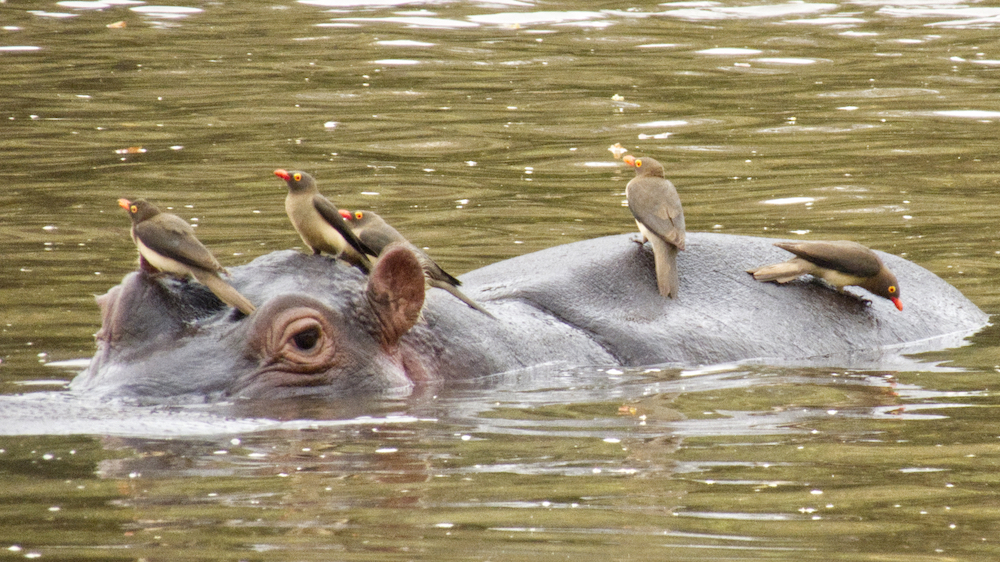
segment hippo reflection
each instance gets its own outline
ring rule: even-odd
[[[690,366],[751,359],[846,366],[857,355],[905,350],[935,337],[969,333],[985,325],[988,317],[951,286],[927,270],[898,257],[879,253],[907,290],[906,310],[900,313],[884,298],[868,302],[805,279],[782,286],[758,283],[744,270],[786,257],[769,239],[689,232],[687,250],[678,257],[681,290],[679,299],[664,299],[658,294],[651,251],[626,234],[563,245],[494,264],[463,275],[463,288],[495,317],[482,314],[437,289],[425,290],[423,273],[415,256],[403,246],[384,253],[369,277],[344,262],[292,251],[278,251],[231,270],[231,284],[260,307],[247,317],[224,305],[201,285],[134,272],[100,298],[103,325],[97,335],[97,351],[89,367],[72,382],[72,390],[118,395],[160,397],[194,393],[211,397],[284,397],[298,395],[403,392],[423,383],[481,376],[540,365],[637,366],[659,364]]]

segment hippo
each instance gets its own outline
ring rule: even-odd
[[[957,290],[926,269],[899,257],[879,252],[885,264],[895,272],[904,291],[905,310],[854,287],[843,293],[808,277],[783,285],[757,282],[745,270],[787,258],[772,239],[711,233],[688,233],[686,250],[678,255],[679,297],[667,300],[658,293],[652,250],[633,234],[615,235],[566,244],[492,264],[461,276],[463,289],[493,316],[473,310],[444,291],[427,287],[417,258],[405,245],[386,250],[368,275],[341,260],[289,250],[273,252],[231,269],[231,285],[258,306],[248,317],[220,302],[205,286],[136,270],[99,298],[103,326],[96,335],[97,350],[89,366],[70,383],[73,392],[155,399],[192,394],[209,400],[374,394],[405,394],[422,385],[507,373],[527,368],[663,366],[693,367],[743,361],[848,367],[862,358],[872,366],[889,356],[950,346],[989,323],[987,316]]]

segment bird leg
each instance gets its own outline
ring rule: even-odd
[[[846,291],[846,286],[837,288],[838,287],[834,287],[840,294],[856,299],[865,306],[868,307],[872,306],[872,301],[862,295],[857,294],[850,292]],[[832,285],[824,280],[821,280],[822,283],[831,286],[834,286]]]
[[[144,272],[153,275],[161,273],[161,272],[146,260],[145,257],[140,254],[139,257],[139,269]]]

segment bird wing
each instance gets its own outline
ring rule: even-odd
[[[882,263],[873,251],[857,243],[849,241],[811,241],[807,242],[779,242],[774,245],[821,267],[860,277],[871,277],[877,275],[882,267]]]
[[[355,232],[360,240],[370,248],[376,251],[377,256],[389,245],[395,242],[408,242],[400,233],[384,222],[380,225],[373,224],[369,227],[359,228]]]
[[[413,247],[417,250],[418,260],[421,264],[426,276],[430,279],[454,286],[460,286],[462,282],[441,268],[425,251]]]
[[[322,195],[317,194],[313,197],[312,202],[314,207],[324,219],[329,224],[342,235],[348,244],[356,251],[360,254],[365,255],[365,254],[378,257],[378,253],[372,249],[358,238],[340,214],[336,206]]]
[[[196,238],[193,228],[181,218],[165,214],[160,214],[154,219],[147,220],[135,225],[135,234],[143,244],[153,251],[189,266],[211,271],[220,272],[225,270],[208,249]]]
[[[672,183],[663,178],[649,177],[640,177],[630,181],[626,191],[629,208],[635,218],[650,231],[683,250],[685,243],[685,223],[680,199]]]
[[[425,252],[410,242],[392,226],[379,217],[369,216],[370,222],[365,226],[357,229],[356,233],[361,241],[381,254],[387,246],[393,243],[403,243],[416,255],[426,276],[433,280],[440,281],[455,286],[461,285],[461,281],[445,271]]]

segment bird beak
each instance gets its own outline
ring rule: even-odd
[[[346,220],[350,220],[352,217],[350,211],[343,209],[339,209],[339,214]]]
[[[634,167],[635,163],[635,159],[633,155],[627,155],[622,158],[622,161],[631,167]]]
[[[122,198],[118,200],[118,205],[122,208],[126,210],[128,210],[131,204],[131,203],[128,199]]]
[[[290,176],[288,172],[286,170],[282,169],[278,169],[274,171],[274,175],[275,175],[282,179],[286,181],[290,180]]]
[[[903,305],[900,299],[898,298],[892,298],[891,300],[898,310],[901,311],[903,310]]]

